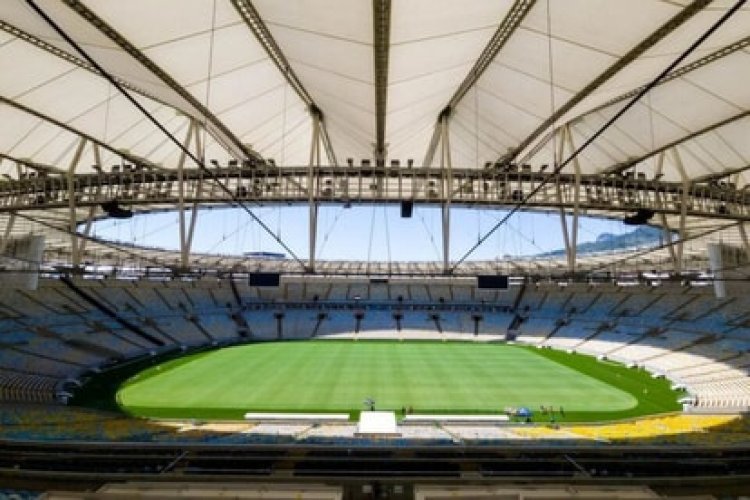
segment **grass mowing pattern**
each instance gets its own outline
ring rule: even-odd
[[[497,413],[508,407],[528,406],[536,411],[540,405],[565,408],[565,421],[605,420],[677,410],[676,395],[669,387],[669,381],[652,379],[647,373],[585,356],[519,346],[454,342],[340,341],[323,340],[253,344],[197,354],[164,363],[140,373],[123,384],[117,395],[118,403],[131,414],[152,417],[241,418],[245,411],[330,412],[358,412],[365,398],[372,397],[376,402],[376,408],[400,411],[404,407],[412,407],[417,413]]]

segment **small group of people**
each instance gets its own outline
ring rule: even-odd
[[[542,415],[549,416],[551,424],[556,425],[556,416],[565,417],[565,411],[562,405],[558,407],[551,405],[548,406],[540,405],[539,413]],[[511,416],[523,419],[524,422],[531,423],[532,421],[533,412],[529,408],[523,407],[519,408],[511,407],[506,407],[504,410],[505,414]]]
[[[549,406],[540,405],[540,413],[544,415],[550,415],[554,418],[556,412],[555,407],[551,405]],[[563,406],[561,406],[563,405],[559,406],[559,413],[561,417],[565,417],[565,412]]]
[[[549,421],[554,428],[558,428],[557,424],[555,407],[550,405],[546,407],[544,405],[540,405],[540,410],[543,415],[549,415],[550,420]],[[562,404],[559,408],[559,417],[565,417],[565,412]]]

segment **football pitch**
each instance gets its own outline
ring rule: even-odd
[[[653,379],[648,373],[581,355],[512,345],[452,342],[344,341],[309,341],[257,343],[205,352],[172,360],[143,371],[126,381],[117,392],[117,403],[126,411],[137,416],[196,418],[240,418],[249,411],[300,412],[356,412],[365,409],[364,400],[370,398],[375,401],[375,409],[400,411],[411,408],[415,413],[499,413],[510,407],[529,407],[540,418],[540,406],[554,407],[560,419],[567,421],[605,420],[678,410],[677,396],[665,380]]]

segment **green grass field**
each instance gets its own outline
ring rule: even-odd
[[[497,413],[508,407],[528,406],[536,412],[541,405],[565,408],[565,421],[605,420],[677,410],[676,395],[665,380],[655,380],[647,373],[581,355],[510,345],[453,342],[341,341],[306,341],[261,343],[204,352],[169,361],[141,372],[126,381],[117,392],[117,401],[124,410],[134,415],[154,417],[238,418],[248,411],[333,412],[356,412],[363,409],[363,399],[374,398],[377,409],[399,410],[408,406],[421,413]]]

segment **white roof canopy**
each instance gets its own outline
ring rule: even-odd
[[[113,2],[105,0],[37,0],[37,4],[76,44],[125,87],[179,140],[184,140],[190,117],[205,125],[204,157],[223,159],[241,154],[238,144],[283,166],[308,163],[313,117],[285,75],[292,72],[320,111],[337,160],[371,158],[376,140],[376,117],[373,2],[341,0],[292,1],[174,0]],[[584,141],[627,101],[607,103],[651,81],[730,7],[732,2],[628,0],[551,0],[533,2],[487,66],[452,110],[450,130],[452,165],[478,168],[521,146],[533,155],[517,155],[537,164],[553,161],[550,131],[569,123],[575,143]],[[179,149],[23,0],[8,0],[0,4],[0,61],[7,70],[0,77],[0,153],[64,168],[81,132],[95,138],[116,151],[127,152],[169,169],[176,165]],[[739,168],[749,163],[742,117],[695,137],[691,135],[745,112],[750,106],[748,41],[750,10],[742,8],[682,63],[682,74],[656,87],[579,156],[584,172],[602,172],[677,142],[690,178]],[[438,118],[495,34],[521,2],[480,0],[466,4],[449,0],[389,2],[387,85],[384,122],[387,159],[414,159],[417,166],[425,156]],[[282,72],[238,11],[243,3],[252,5],[288,67]],[[652,156],[636,167],[644,172],[654,168]],[[674,176],[676,170],[666,165],[664,175]],[[102,161],[118,161],[112,151]],[[14,175],[6,161],[1,170]],[[636,57],[625,57],[641,45]]]
[[[589,138],[736,4],[727,0],[370,0],[127,0],[5,0],[0,3],[0,161],[0,174],[17,179],[25,161],[67,172],[82,138],[96,147],[84,147],[77,173],[124,162],[140,162],[152,168],[176,169],[182,153],[174,138],[206,160],[272,158],[279,167],[308,165],[319,122],[329,150],[320,157],[323,164],[373,158],[380,145],[386,152],[383,161],[413,159],[417,169],[430,157],[432,166],[442,166],[446,159],[435,153],[441,117],[447,121],[452,167],[483,169],[500,159],[539,165],[559,163]],[[671,181],[704,181],[723,178],[741,188],[748,183],[750,167],[750,7],[744,5],[576,158],[583,174],[608,174],[630,170]],[[167,135],[121,93],[134,97],[172,137]],[[570,140],[561,146],[562,129]],[[114,86],[98,67],[117,81]],[[198,167],[188,159],[186,168]]]

